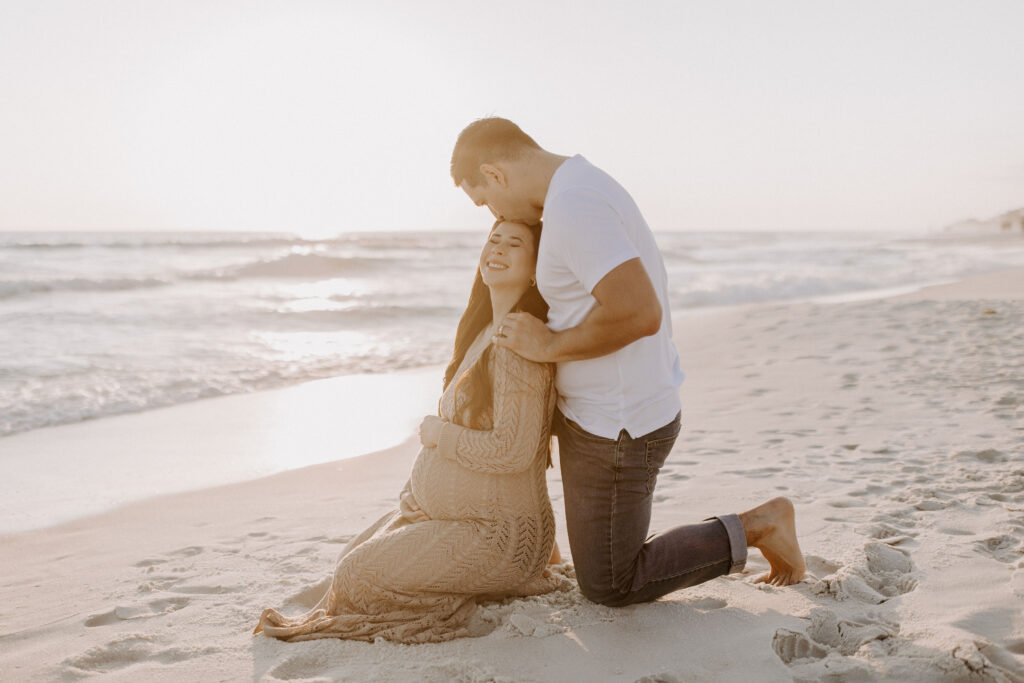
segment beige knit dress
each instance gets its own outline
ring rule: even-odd
[[[401,497],[400,508],[384,516],[347,545],[337,564],[330,589],[311,611],[291,619],[270,608],[264,611],[255,630],[288,641],[331,637],[363,640],[384,639],[406,643],[435,642],[468,635],[466,626],[480,596],[536,595],[558,588],[559,579],[544,570],[554,543],[554,520],[545,480],[551,419],[556,399],[552,366],[530,362],[505,348],[494,347],[490,360],[493,394],[493,413],[487,429],[473,430],[450,423],[466,400],[453,380],[440,400],[440,416],[449,422],[442,429],[438,447],[422,447]],[[490,330],[485,330],[470,348],[456,376],[460,377],[477,359],[490,340]]]

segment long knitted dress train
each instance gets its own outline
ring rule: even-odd
[[[444,641],[464,635],[478,596],[528,595],[544,593],[559,587],[559,579],[544,570],[554,542],[554,521],[545,479],[551,419],[555,401],[552,366],[532,362],[497,346],[491,352],[493,411],[486,429],[472,430],[453,423],[467,399],[452,381],[440,400],[440,416],[450,422],[443,427],[437,448],[424,447],[418,455],[398,509],[387,514],[348,544],[337,564],[330,589],[310,612],[290,619],[271,609],[265,610],[255,630],[288,641],[331,637],[364,640],[380,638],[407,643]],[[469,349],[456,378],[474,363],[490,340],[486,329]]]

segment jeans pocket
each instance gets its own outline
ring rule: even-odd
[[[647,469],[647,493],[653,493],[656,483],[658,474],[665,462],[673,447],[679,433],[666,437],[647,441],[645,458]]]

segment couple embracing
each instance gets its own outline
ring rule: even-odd
[[[633,199],[615,180],[580,156],[567,157],[547,152],[510,120],[489,117],[473,123],[461,132],[452,155],[451,176],[475,204],[488,207],[497,218],[483,246],[468,306],[461,318],[437,416],[426,416],[420,427],[421,450],[396,508],[351,541],[339,559],[329,590],[311,611],[293,618],[265,609],[255,631],[286,640],[325,638],[434,642],[464,636],[478,599],[545,593],[565,586],[546,565],[561,562],[544,472],[551,462],[551,436],[557,437],[570,551],[580,591],[590,600],[611,607],[646,601],[744,568],[748,545],[760,549],[772,567],[760,580],[783,586],[800,581],[804,571],[790,501],[778,497],[741,514],[725,514],[647,536],[657,476],[680,431],[679,387],[684,377],[672,339],[665,268],[653,236]]]

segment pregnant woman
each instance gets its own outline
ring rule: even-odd
[[[537,289],[534,274],[541,227],[499,221],[492,229],[482,251],[470,300],[458,327],[453,358],[448,367],[438,416],[425,417],[419,432],[423,445],[400,497],[399,508],[383,517],[348,544],[337,564],[330,589],[310,612],[290,619],[270,608],[264,611],[254,632],[290,641],[332,637],[363,640],[380,638],[407,643],[443,641],[465,635],[477,598],[540,594],[557,588],[561,580],[544,569],[554,547],[554,521],[544,474],[550,459],[550,425],[556,398],[553,366],[531,362],[490,342],[503,331],[493,325],[511,311],[522,310],[546,321],[547,307]]]

